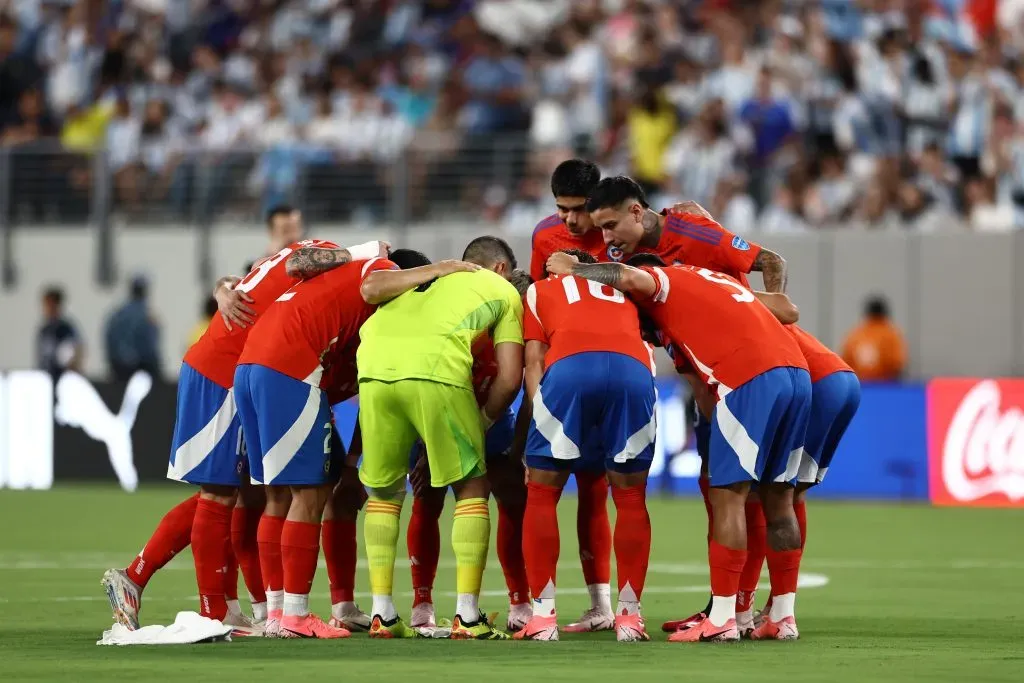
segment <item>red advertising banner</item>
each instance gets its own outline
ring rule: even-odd
[[[1015,506],[1024,507],[1024,379],[989,379],[943,378],[929,382],[927,389],[929,480],[930,500],[939,505],[1004,507]]]

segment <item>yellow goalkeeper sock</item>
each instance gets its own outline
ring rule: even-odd
[[[385,500],[371,496],[367,503],[364,524],[364,538],[368,560],[370,584],[374,605],[374,613],[381,616],[386,620],[393,618],[396,614],[391,598],[393,590],[394,567],[396,558],[396,548],[399,532],[399,522],[402,505],[401,501]]]
[[[455,508],[452,535],[452,543],[456,560],[456,577],[458,598],[457,607],[457,616],[467,621],[475,621],[479,618],[478,597],[480,592],[483,572],[485,568],[490,536],[490,522],[487,498],[471,498],[458,501]]]

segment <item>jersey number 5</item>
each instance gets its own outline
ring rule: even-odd
[[[742,303],[753,302],[755,299],[754,295],[747,289],[738,283],[724,277],[719,276],[716,272],[705,268],[697,269],[698,274],[707,280],[730,288],[738,292],[731,295],[735,301]]]
[[[610,287],[606,287],[611,293],[605,291],[606,286],[598,282],[591,280],[586,280],[589,292],[592,297],[614,303],[625,303],[625,296],[618,290]],[[563,277],[561,281],[563,286],[568,303],[572,304],[581,300],[581,294],[577,284],[576,277]]]

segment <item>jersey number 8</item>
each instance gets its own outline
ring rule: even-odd
[[[586,280],[590,295],[594,298],[607,301],[614,303],[625,303],[625,297],[621,291],[607,286],[592,280]],[[581,300],[581,294],[577,284],[576,277],[562,277],[562,283],[568,303],[572,304]],[[609,292],[605,291],[606,286]]]

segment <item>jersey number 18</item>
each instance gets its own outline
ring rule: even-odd
[[[589,292],[593,298],[616,303],[625,303],[625,297],[619,290],[612,288],[592,280],[586,280]],[[581,300],[581,293],[578,287],[576,277],[563,277],[561,281],[568,303],[572,304]]]

